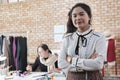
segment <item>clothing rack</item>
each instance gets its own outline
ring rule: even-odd
[[[5,36],[23,36],[23,35],[26,36],[28,38],[29,36],[28,34],[32,31],[17,31],[16,33],[15,31],[7,32],[8,31],[0,32],[0,35],[5,35]],[[8,35],[9,34],[9,35]],[[12,35],[11,34],[12,34]],[[17,34],[17,35],[16,35]],[[22,35],[21,35],[22,34]]]
[[[0,36],[3,35],[7,37],[8,38],[10,36],[23,36],[27,37],[28,40],[29,37],[29,33],[33,31],[4,31],[2,32],[1,30],[0,35]],[[28,41],[27,42],[27,47],[28,45]],[[29,53],[29,50],[28,51]]]
[[[9,37],[10,36],[24,36],[28,39],[26,40],[29,40],[29,33],[33,32],[31,31],[2,31],[4,32],[0,32],[0,36],[3,35],[5,35],[8,39]],[[28,41],[27,42],[27,46],[29,46]],[[29,53],[29,49],[28,48],[27,53]]]
[[[10,47],[12,47],[10,49],[14,51],[10,54],[14,55],[13,54],[15,55],[13,56],[14,57],[8,56],[11,57],[10,62],[10,65],[13,65],[13,68],[10,69],[12,70],[16,69],[17,71],[19,69],[24,71],[25,69],[26,63],[27,65],[26,61],[27,57],[26,59],[27,54],[29,51],[28,47],[27,49],[28,43],[29,42],[25,40],[28,40],[29,35],[30,31],[4,31],[0,32],[1,37],[2,35],[5,36],[8,41],[6,42],[8,42]],[[17,50],[17,46],[15,46],[16,45],[16,41],[15,43],[16,39],[15,38],[19,39],[18,38],[20,39],[19,42],[20,40],[19,47],[18,46],[19,51],[17,53],[19,54],[22,52],[20,51],[21,49],[23,54],[24,52],[25,54],[24,56],[22,53],[23,58],[22,56],[19,62],[19,65],[21,65],[21,60],[24,60],[25,62],[23,65],[23,67],[19,66],[20,67],[16,67],[18,66],[17,57],[15,57],[16,51],[14,50]],[[13,45],[14,44],[15,48],[14,49],[12,45]],[[16,62],[14,64],[12,63],[11,62]],[[22,48],[20,49],[19,48],[20,46]],[[14,43],[13,42],[14,39]],[[11,41],[11,45],[10,43]]]

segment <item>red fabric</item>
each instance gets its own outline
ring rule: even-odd
[[[108,43],[107,56],[107,62],[111,62],[116,60],[115,49],[115,40],[114,39],[110,39],[109,38]]]

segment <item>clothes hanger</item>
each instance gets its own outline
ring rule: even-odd
[[[111,33],[109,32],[111,31],[107,31],[103,32],[105,37],[106,37],[107,40],[112,39],[116,38],[115,37],[115,35]]]

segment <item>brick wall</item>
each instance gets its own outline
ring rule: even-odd
[[[96,31],[103,32],[106,30],[110,31],[111,33],[115,35],[116,43],[116,51],[117,63],[118,63],[117,67],[120,68],[120,26],[120,1],[118,0],[26,0],[26,2],[13,3],[9,4],[1,4],[0,7],[0,34],[3,34],[7,36],[11,35],[18,36],[20,35],[29,37],[28,38],[28,43],[29,55],[37,54],[36,53],[36,48],[39,44],[44,43],[48,44],[51,49],[60,49],[60,44],[54,42],[54,31],[53,29],[54,25],[65,25],[67,20],[67,14],[69,10],[75,3],[80,2],[84,2],[90,5],[93,13],[93,19],[92,28],[96,30]],[[118,69],[119,75],[120,73],[120,69]]]

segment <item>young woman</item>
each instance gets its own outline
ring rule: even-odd
[[[103,66],[104,58],[105,60],[106,48],[106,44],[105,37],[101,34],[91,29],[91,22],[92,16],[90,7],[87,4],[83,3],[77,3],[77,4],[73,6],[68,15],[67,30],[66,35],[64,37],[62,49],[60,53],[58,58],[58,62],[59,68],[61,68],[64,73],[66,74],[67,80],[103,80],[103,79],[99,70],[101,70]]]
[[[38,53],[38,57],[36,59],[34,64],[33,65],[33,66],[28,65],[27,68],[27,70],[34,71],[38,68],[36,67],[40,67],[40,70],[43,72],[48,72],[46,71],[51,72],[58,72],[58,71],[57,67],[58,69],[57,61],[58,59],[57,54],[52,54],[51,50],[50,50],[46,44],[40,44],[42,45],[38,46],[37,51]]]

